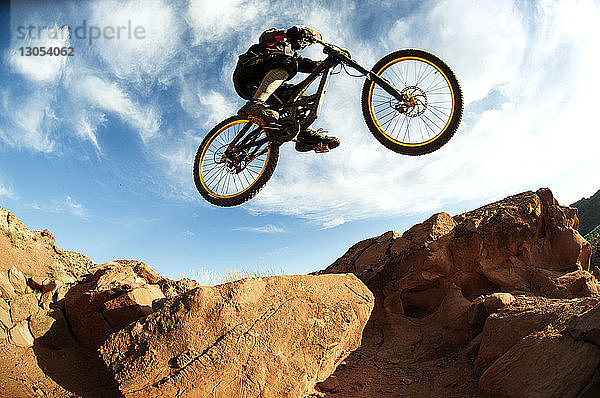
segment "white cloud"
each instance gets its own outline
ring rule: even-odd
[[[109,38],[103,37],[93,42],[93,51],[99,55],[117,77],[131,81],[154,79],[168,68],[173,61],[174,54],[181,49],[179,39],[183,28],[173,5],[168,5],[160,0],[137,0],[125,2],[111,0],[93,3],[89,23],[103,29],[109,28]]]
[[[18,148],[24,148],[35,151],[49,153],[55,149],[55,142],[51,136],[52,127],[56,122],[53,109],[51,105],[52,94],[45,90],[39,90],[30,95],[24,95],[21,93],[6,93],[3,102],[3,110],[5,115],[10,122],[10,125],[6,127],[6,131],[0,131],[0,139],[12,146]]]
[[[179,67],[173,63],[173,56],[178,51],[185,50],[178,41],[184,27],[176,15],[177,9],[160,0],[134,1],[124,3],[112,0],[78,5],[69,11],[65,8],[58,11],[41,5],[26,13],[29,7],[16,5],[11,27],[16,32],[17,26],[48,26],[19,41],[14,33],[11,52],[6,54],[13,71],[34,83],[10,92],[3,101],[7,116],[15,127],[0,135],[1,139],[16,147],[43,152],[58,151],[65,133],[72,133],[76,137],[91,144],[98,153],[102,153],[98,137],[98,128],[116,115],[136,129],[145,143],[156,135],[161,124],[161,112],[154,103],[155,95],[147,90],[150,85],[170,79],[167,75]],[[72,45],[75,49],[75,57],[28,57],[19,55],[18,47],[27,45],[60,47]],[[110,39],[103,37],[89,41],[92,26],[119,38]],[[137,36],[143,39],[136,39],[133,34],[138,27],[144,30]],[[65,23],[71,26],[71,38],[67,27],[59,29]],[[85,26],[85,38],[81,38]],[[54,133],[60,128],[60,136]],[[53,34],[59,38],[52,40]]]
[[[55,213],[72,215],[87,221],[89,220],[89,214],[86,208],[82,204],[78,202],[69,195],[68,195],[58,201],[57,199],[51,200],[46,203],[42,204],[36,201],[30,203],[24,206],[34,210],[47,211]]]
[[[266,224],[266,225],[258,227],[240,227],[232,228],[236,231],[252,232],[257,233],[273,234],[278,233],[282,233],[287,232],[282,228],[272,224]]]
[[[199,102],[208,110],[210,117],[209,115],[208,123],[215,124],[234,114],[237,110],[234,105],[221,94],[215,91],[211,91],[205,94],[199,93]]]
[[[331,219],[330,221],[325,221],[323,224],[323,229],[328,229],[333,228],[337,226],[341,225],[349,221],[342,217],[338,217],[338,218]]]
[[[201,127],[210,129],[219,122],[232,115],[237,111],[237,105],[232,101],[237,98],[227,98],[221,93],[214,90],[208,90],[203,88],[200,81],[193,81],[183,85],[179,100],[180,105],[184,111],[202,123]]]
[[[193,183],[192,170],[192,161],[202,138],[194,136],[189,130],[180,135],[175,134],[170,130],[166,130],[164,135],[152,143],[152,148],[154,152],[164,163],[163,171],[167,177],[160,176],[161,184],[156,184],[163,190],[163,194],[180,199],[188,200],[197,198],[198,196]],[[168,184],[163,184],[164,181],[168,181]]]
[[[10,52],[8,58],[9,62],[12,67],[14,72],[20,73],[28,79],[36,83],[51,83],[56,81],[61,75],[69,57],[61,56],[32,56],[21,55],[19,48],[14,47]],[[59,28],[57,24],[53,26],[45,28],[36,33],[35,39],[29,38],[23,42],[19,43],[21,47],[26,48],[22,51],[27,51],[26,47],[37,48],[41,47],[48,48],[61,48],[70,46],[68,27]]]
[[[81,112],[80,116],[75,122],[75,129],[76,133],[81,139],[90,141],[94,146],[99,153],[103,153],[97,139],[97,134],[96,134],[98,126],[106,122],[106,118],[104,114],[100,112],[96,113],[89,111],[87,112]]]
[[[106,111],[115,113],[128,123],[137,128],[142,139],[146,141],[154,136],[160,127],[160,119],[157,112],[150,106],[142,106],[134,102],[125,91],[114,82],[110,82],[93,75],[81,77],[74,84],[79,95],[83,96],[92,104],[97,106],[101,109]]]
[[[185,240],[195,239],[197,235],[195,232],[188,230],[184,230],[186,231],[181,231],[180,234]]]
[[[217,4],[213,2],[202,0],[191,0],[187,12],[187,20],[194,30],[195,36],[195,44],[216,39],[221,39],[225,36],[229,36],[232,30],[243,30],[248,28],[248,24],[259,14],[259,8],[264,10],[267,6],[266,4],[258,5],[256,1],[238,0],[220,0]]]
[[[87,220],[89,219],[88,213],[84,206],[76,201],[70,196],[66,196],[64,200],[55,203],[52,211],[59,213],[64,213],[68,214]]]
[[[466,103],[484,98],[491,89],[510,81],[519,75],[526,47],[526,19],[513,0],[494,2],[484,2],[473,0],[440,0],[433,7],[425,9],[420,13],[399,19],[389,33],[388,37],[389,49],[404,48],[408,44],[431,51],[447,61],[462,82]]]
[[[13,200],[17,198],[17,196],[13,189],[10,189],[12,188],[5,186],[0,180],[0,198],[5,199],[11,199]]]

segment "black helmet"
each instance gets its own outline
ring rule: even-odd
[[[321,33],[309,27],[300,25],[296,25],[286,30],[286,32],[291,44],[293,50],[298,50],[303,49],[317,40],[323,39]]]

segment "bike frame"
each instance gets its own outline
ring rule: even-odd
[[[301,124],[301,128],[308,128],[317,118],[321,108],[324,96],[326,92],[333,69],[340,64],[346,64],[364,75],[367,79],[372,81],[379,85],[388,93],[399,101],[404,102],[404,98],[400,92],[388,81],[384,78],[366,69],[351,58],[349,52],[338,48],[330,44],[317,40],[316,42],[320,44],[324,47],[324,52],[329,56],[302,81],[295,85],[294,90],[295,94],[292,98],[292,105],[299,100],[301,96],[312,83],[321,75],[321,80],[318,88],[315,94],[307,97],[308,102],[314,99],[315,103],[310,111],[309,115]]]
[[[234,148],[238,151],[245,150],[255,147],[255,153],[249,153],[247,157],[247,163],[266,152],[268,148],[256,152],[263,144],[270,141],[280,144],[292,140],[300,130],[308,128],[318,117],[330,79],[333,69],[340,64],[348,65],[362,74],[369,80],[374,82],[400,102],[405,102],[402,94],[388,81],[363,67],[351,58],[348,51],[316,39],[316,43],[323,45],[323,52],[328,55],[305,79],[293,86],[290,91],[289,100],[282,101],[275,95],[281,104],[282,112],[289,114],[278,122],[280,123],[267,124],[256,130],[254,134],[246,135],[252,123],[247,123],[232,141],[229,146],[228,151]],[[310,95],[303,95],[310,85],[320,77],[319,85],[315,93]],[[297,113],[300,106],[305,106],[305,110],[309,113],[301,120],[297,120]],[[286,132],[289,134],[268,134],[265,138],[257,139],[264,129],[273,133],[280,132]]]

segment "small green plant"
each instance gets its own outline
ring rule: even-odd
[[[184,273],[179,276],[180,279],[186,278],[194,280],[198,282],[202,286],[214,286],[220,283],[222,276],[213,270],[207,270],[203,268],[195,270],[190,270]]]
[[[187,278],[195,280],[202,286],[213,286],[225,283],[233,282],[239,280],[254,277],[265,277],[286,274],[282,269],[278,270],[271,268],[261,269],[257,268],[253,270],[251,269],[238,269],[236,268],[228,270],[221,274],[213,270],[208,270],[201,268],[202,269],[189,271],[179,276],[182,278]]]
[[[76,282],[76,278],[72,276],[68,269],[62,261],[56,261],[55,266],[51,269],[50,273],[52,278],[62,282],[66,285]]]
[[[591,231],[587,234],[586,234],[584,238],[589,242],[591,242],[599,238],[600,236],[600,225],[598,225]]]
[[[23,248],[27,246],[24,244],[26,236],[20,231],[11,229],[6,229],[5,233],[8,237],[12,246],[16,248]]]

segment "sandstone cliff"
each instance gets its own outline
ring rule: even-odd
[[[7,397],[43,396],[58,397],[163,397],[306,396],[315,392],[314,385],[327,379],[348,354],[360,346],[363,329],[374,305],[373,295],[355,275],[291,276],[247,279],[214,287],[201,287],[193,280],[172,281],[160,276],[146,264],[138,261],[117,261],[97,265],[85,256],[60,250],[49,231],[31,232],[7,210],[0,209],[0,392]]]
[[[597,391],[596,370],[600,361],[600,351],[596,343],[585,336],[593,335],[599,324],[578,322],[584,330],[573,334],[573,324],[590,310],[597,311],[599,285],[590,271],[591,246],[577,233],[578,221],[576,209],[559,205],[547,188],[534,192],[526,192],[454,217],[442,212],[400,235],[392,231],[358,243],[322,273],[354,272],[376,296],[375,308],[363,335],[363,345],[326,381],[319,385],[320,390],[333,397],[412,396],[575,397],[585,391]]]

